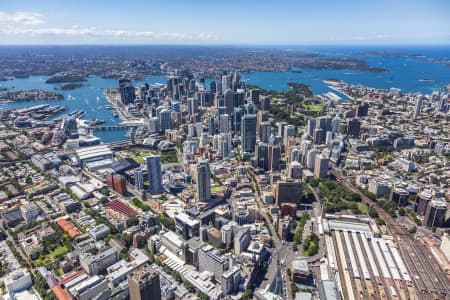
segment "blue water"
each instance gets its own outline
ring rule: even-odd
[[[302,69],[302,73],[290,72],[267,72],[241,73],[242,77],[248,84],[257,85],[263,88],[280,91],[288,89],[287,82],[294,82],[303,83],[311,86],[314,94],[321,94],[331,91],[322,81],[331,78],[340,79],[350,83],[363,85],[378,88],[387,88],[396,87],[405,92],[413,92],[430,93],[450,84],[450,68],[445,66],[446,62],[436,62],[422,61],[414,57],[396,56],[381,57],[362,55],[366,52],[378,52],[412,54],[416,54],[431,58],[450,58],[450,46],[434,47],[360,47],[355,48],[349,47],[316,47],[302,48],[297,46],[284,48],[301,49],[309,52],[313,51],[321,54],[325,57],[340,57],[357,58],[367,61],[371,67],[378,67],[388,69],[387,73],[379,73],[344,70],[318,70]],[[117,88],[119,82],[115,79],[105,79],[98,77],[90,77],[87,82],[89,86],[67,91],[57,91],[65,95],[65,99],[60,101],[42,101],[0,104],[0,109],[25,107],[45,103],[67,106],[70,111],[82,109],[87,112],[83,119],[104,119],[107,125],[114,125],[121,121],[117,118],[113,118],[110,111],[103,106],[108,104],[103,94],[103,89],[112,88]],[[28,78],[2,82],[0,84],[17,90],[38,89],[53,91],[58,84],[45,84],[46,76],[33,76]],[[120,130],[116,131],[98,131],[94,133],[105,142],[124,140],[126,131]],[[144,80],[134,82],[135,85],[146,83],[166,83],[166,76],[150,76]],[[420,79],[433,79],[433,82],[421,82]],[[208,78],[205,83],[207,88],[212,79]],[[76,99],[69,100],[69,95]]]
[[[258,85],[266,89],[270,89],[279,91],[286,90],[288,82],[297,82],[307,84],[312,87],[314,94],[322,94],[331,91],[322,81],[331,78],[340,79],[353,84],[359,84],[372,87],[387,89],[393,87],[400,88],[404,92],[413,92],[430,93],[437,90],[441,90],[443,86],[450,84],[450,67],[446,67],[446,62],[430,62],[411,57],[397,56],[369,56],[360,54],[364,52],[373,52],[398,53],[413,55],[417,54],[430,58],[450,58],[450,46],[434,47],[397,47],[393,48],[387,47],[364,47],[352,48],[346,47],[331,47],[309,48],[290,47],[323,54],[327,57],[343,57],[360,59],[368,62],[369,66],[387,69],[388,72],[380,73],[345,70],[321,70],[301,69],[302,73],[290,72],[266,72],[246,73],[242,74],[247,83],[253,85]],[[433,79],[433,82],[422,82],[421,79]]]
[[[87,82],[83,82],[89,85],[74,90],[56,91],[53,89],[61,84],[46,84],[45,82],[49,76],[32,76],[28,78],[21,78],[10,81],[2,82],[1,84],[14,90],[43,89],[41,90],[54,91],[63,94],[66,99],[59,101],[48,101],[18,102],[14,103],[0,104],[0,109],[11,109],[31,106],[35,105],[48,103],[54,105],[62,105],[68,107],[68,110],[59,114],[65,114],[72,111],[81,109],[87,111],[83,118],[89,120],[97,118],[102,119],[106,121],[105,125],[114,125],[120,123],[120,119],[112,116],[111,111],[103,107],[108,104],[104,96],[103,91],[105,89],[118,87],[118,81],[115,79],[104,79],[100,77],[89,77]],[[128,130],[114,130],[110,131],[96,131],[95,135],[99,137],[104,142],[109,142],[122,140],[126,139],[125,135]],[[145,82],[150,83],[165,83],[167,79],[163,76],[150,76],[142,81],[135,81],[134,84],[141,84]],[[59,117],[57,115],[52,118]]]

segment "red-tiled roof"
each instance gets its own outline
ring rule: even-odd
[[[113,209],[113,210],[128,216],[135,215],[137,215],[137,212],[133,209],[127,205],[123,203],[119,200],[114,200],[109,202],[105,205],[107,206]]]
[[[68,233],[71,238],[74,238],[81,234],[80,233],[72,224],[65,220],[65,219],[62,218],[57,220],[57,224],[65,231]]]

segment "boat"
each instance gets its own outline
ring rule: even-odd
[[[112,116],[114,117],[118,117],[120,116],[116,113],[113,113]]]
[[[105,108],[109,109],[113,109],[114,107],[111,105],[104,105]]]

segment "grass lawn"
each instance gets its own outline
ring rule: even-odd
[[[223,192],[224,188],[223,186],[214,186],[216,187],[212,187],[211,190],[212,193],[219,193]]]
[[[323,105],[324,104],[306,104],[304,105],[305,109],[312,111],[320,111],[322,109]]]
[[[52,259],[56,259],[55,258],[63,255],[67,253],[68,251],[67,247],[65,246],[61,246],[59,247],[58,247],[53,251],[50,254],[49,252],[49,257],[51,257]]]

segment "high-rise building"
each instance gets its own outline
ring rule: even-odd
[[[225,91],[229,89],[231,90],[232,88],[232,75],[223,75],[222,78],[222,91]]]
[[[295,130],[295,126],[289,124],[284,127],[283,135],[283,139],[285,143],[286,143],[289,137],[295,137],[296,132]]]
[[[280,168],[281,148],[279,144],[269,144],[268,150],[269,162],[269,170],[274,171],[278,171],[281,169]]]
[[[271,98],[267,96],[263,98],[262,105],[262,110],[269,111],[270,111],[270,108]]]
[[[260,124],[259,137],[260,141],[267,143],[269,140],[270,135],[271,137],[271,128],[272,130],[271,124],[269,121],[265,121]]]
[[[221,114],[219,118],[219,132],[222,133],[229,133],[230,131],[230,118],[228,114]]]
[[[148,264],[143,264],[128,274],[128,282],[129,294],[130,300],[161,300],[161,291],[159,273]]]
[[[255,155],[256,159],[256,163],[258,167],[266,171],[269,170],[269,163],[268,148],[268,144],[263,142],[259,142],[256,147],[255,151],[256,151]]]
[[[218,139],[218,154],[224,158],[230,157],[231,149],[231,134],[229,133],[220,133]]]
[[[415,211],[417,214],[422,216],[425,215],[425,214],[428,204],[432,199],[432,194],[428,191],[424,191],[426,190],[419,192],[416,197],[415,206]]]
[[[136,190],[140,191],[144,190],[144,178],[142,169],[139,168],[134,171],[134,175],[135,185]]]
[[[147,168],[148,172],[149,188],[149,192],[152,194],[159,194],[163,191],[162,182],[161,160],[160,156],[158,155],[154,155],[146,157]]]
[[[234,95],[233,91],[229,90],[226,90],[224,93],[224,105],[226,108],[226,112],[228,115],[232,115],[234,106]]]
[[[250,98],[254,105],[255,103],[255,105],[259,104],[260,90],[258,89],[251,89],[250,92]]]
[[[216,131],[215,120],[213,116],[209,116],[208,119],[208,132],[210,135],[214,135]]]
[[[122,195],[126,195],[127,193],[126,179],[122,175],[116,174],[107,174],[106,177],[106,181],[108,186],[118,193]]]
[[[238,135],[240,134],[241,126],[242,112],[242,108],[240,107],[234,107],[232,127],[235,134]]]
[[[228,269],[228,262],[222,254],[216,250],[210,245],[205,244],[199,250],[198,254],[199,260],[199,268],[200,272],[206,271],[211,272],[214,276],[216,282],[221,282],[223,273]]]
[[[338,117],[336,117],[332,119],[331,124],[331,131],[334,133],[338,133],[340,129],[340,125],[341,119]]]
[[[275,194],[275,200],[277,205],[279,206],[283,203],[295,203],[299,204],[302,199],[302,186],[300,181],[295,181],[290,180],[286,181],[277,181],[276,185]]]
[[[424,221],[425,226],[430,227],[444,227],[446,219],[446,214],[448,209],[447,206],[447,202],[442,200],[431,200],[428,204],[425,214]]]
[[[358,137],[359,137],[361,124],[360,120],[355,118],[356,119],[349,120],[347,124],[347,133],[349,136]]]
[[[424,99],[424,97],[423,95],[419,95],[416,97],[416,101],[414,114],[414,118],[417,118],[421,111]]]
[[[253,153],[254,153],[255,149],[256,141],[256,115],[252,114],[248,114],[243,116],[241,126],[241,142],[242,152]]]
[[[165,130],[170,129],[172,128],[171,113],[172,112],[168,109],[162,109],[159,113],[159,129],[164,132]]]
[[[363,102],[359,104],[356,108],[356,116],[359,117],[366,117],[368,114],[369,106],[368,102],[364,101]]]
[[[317,155],[315,158],[314,174],[316,178],[325,178],[327,175],[329,159],[321,155]]]
[[[211,188],[210,179],[211,175],[209,167],[208,161],[204,159],[199,159],[197,166],[197,182],[198,200],[201,202],[208,202],[211,198]]]

